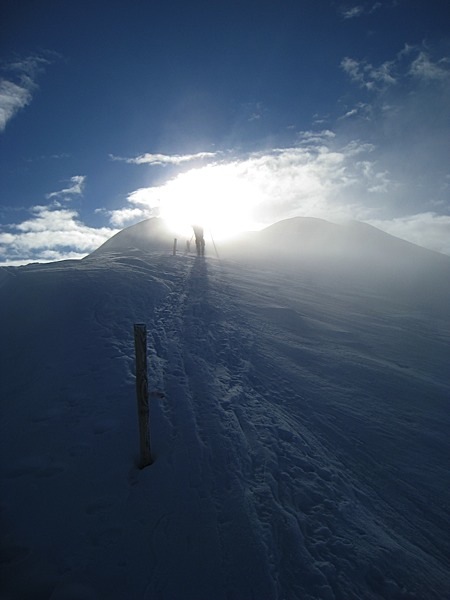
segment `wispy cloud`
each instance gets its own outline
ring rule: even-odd
[[[2,77],[0,79],[0,132],[4,131],[8,122],[22,109],[26,107],[31,101],[34,93],[37,89],[37,85],[36,80],[43,67],[49,64],[50,60],[43,56],[34,55],[23,59],[1,64]]]
[[[184,163],[216,157],[217,153],[207,152],[200,152],[195,154],[173,155],[145,153],[136,157],[129,158],[119,157],[114,155],[110,155],[110,159],[117,161],[123,161],[129,164],[135,164],[139,165],[144,164],[161,166],[162,165],[179,165]]]
[[[350,5],[341,6],[339,10],[341,15],[345,19],[351,19],[363,16],[364,15],[369,15],[373,13],[382,7],[382,2],[369,2],[369,3],[354,5],[350,6]]]
[[[364,175],[364,179],[366,183],[366,188],[368,193],[387,193],[393,189],[394,185],[390,177],[389,171],[380,171],[375,168],[375,163],[370,161],[364,160],[357,163],[361,173]]]
[[[314,131],[303,131],[298,133],[297,136],[299,144],[305,146],[313,146],[327,144],[331,140],[336,137],[335,133],[333,131],[326,129],[328,130]]]
[[[359,117],[365,119],[371,119],[372,109],[371,104],[359,101],[354,105],[342,115],[338,117],[338,121],[346,119],[350,119],[353,117]]]
[[[263,119],[269,112],[268,108],[264,104],[263,102],[260,101],[256,102],[249,102],[241,104],[240,109],[240,118],[249,122],[259,121]]]
[[[70,178],[71,185],[58,191],[52,192],[46,195],[46,199],[57,198],[65,198],[76,195],[82,195],[86,178],[85,176],[77,175]]]
[[[59,153],[61,154],[41,155],[26,159],[27,162],[43,161],[54,160],[63,160],[69,158],[70,158],[70,154],[66,153]]]
[[[344,18],[345,19],[349,19],[361,16],[364,12],[364,7],[360,5],[356,5],[358,6],[348,7],[342,7],[341,9],[341,13]]]
[[[450,92],[450,57],[429,49],[424,45],[405,45],[393,59],[377,65],[347,57],[342,60],[341,67],[353,83],[367,92],[362,101],[360,93],[354,105],[347,106],[341,120],[357,120],[360,126],[366,121],[373,123],[377,127],[370,134],[376,133],[387,138],[396,136],[398,143],[409,141],[420,131],[417,141],[434,139],[443,134],[448,137],[448,121],[450,117],[450,106],[448,99]],[[369,129],[362,127],[361,134],[369,134]]]
[[[374,147],[371,162],[377,165],[378,175],[370,174],[372,166],[362,161],[361,167],[370,181],[365,192],[365,203],[369,206],[370,200],[367,194],[390,191],[377,197],[379,216],[373,223],[394,234],[434,249],[449,252],[449,246],[443,241],[448,232],[448,215],[450,211],[450,202],[448,192],[448,157],[450,153],[450,103],[450,57],[435,46],[424,43],[416,45],[405,45],[391,60],[377,66],[350,58],[343,59],[341,66],[355,85],[355,103],[345,106],[345,111],[338,121],[337,128],[338,137],[354,135],[356,131],[361,139],[370,139]]]
[[[409,72],[411,76],[421,79],[426,80],[444,81],[448,82],[450,79],[450,60],[447,56],[442,58],[436,62],[433,62],[428,52],[420,51],[418,55],[412,63]]]
[[[0,80],[0,131],[4,131],[7,123],[18,111],[26,106],[30,103],[32,97],[32,93],[33,86],[27,85],[27,86],[14,83],[14,82],[6,80]]]
[[[385,92],[397,84],[403,86],[410,85],[420,80],[425,82],[446,83],[450,82],[450,57],[444,56],[433,58],[430,52],[422,46],[406,44],[392,60],[386,61],[378,65],[374,65],[364,60],[359,60],[346,56],[341,62],[341,68],[348,75],[352,82],[367,90],[376,94]]]
[[[395,61],[387,61],[376,67],[366,61],[358,61],[349,57],[345,57],[341,62],[341,67],[349,76],[352,81],[369,90],[375,91],[396,84],[395,67]]]

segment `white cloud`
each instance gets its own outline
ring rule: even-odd
[[[138,208],[137,207],[131,208],[126,208],[110,212],[110,223],[114,226],[123,228],[126,224],[131,222],[135,223],[146,219],[156,215],[155,211],[148,206]],[[132,201],[129,199],[130,203]]]
[[[396,164],[392,163],[393,172],[380,157],[380,149],[374,144],[355,139],[345,143],[339,141],[346,138],[332,130],[301,132],[298,136],[298,146],[278,148],[214,162],[179,174],[161,185],[139,189],[128,195],[126,207],[110,213],[111,224],[123,226],[155,215],[155,210],[160,209],[163,216],[166,209],[177,212],[188,221],[199,205],[211,214],[217,214],[218,224],[232,220],[242,221],[242,229],[257,228],[292,216],[313,216],[336,222],[352,219],[366,221],[398,237],[450,255],[450,217],[432,212],[414,212],[414,204],[408,205],[409,189],[396,170]]]
[[[33,94],[37,88],[36,79],[43,66],[49,63],[48,59],[42,56],[30,56],[25,59],[16,61],[8,64],[4,64],[2,70],[9,75],[0,79],[0,131],[4,131],[8,122],[22,109],[24,108],[31,102]]]
[[[0,233],[0,256],[5,264],[22,264],[33,261],[59,260],[65,258],[80,258],[98,247],[120,228],[159,214],[175,214],[189,223],[199,207],[217,219],[211,228],[215,236],[220,227],[238,223],[242,230],[255,229],[292,216],[311,216],[337,222],[349,219],[367,221],[392,234],[438,251],[450,253],[450,217],[439,215],[435,212],[413,213],[406,204],[402,216],[391,217],[386,208],[400,185],[391,172],[380,164],[376,145],[356,139],[342,144],[339,135],[329,130],[300,132],[298,146],[268,150],[216,161],[182,172],[161,185],[136,189],[128,195],[125,207],[114,211],[98,210],[108,215],[111,227],[93,228],[81,223],[78,212],[63,207],[56,201],[50,205],[34,206],[29,219],[2,229]],[[406,191],[400,186],[400,197]]]
[[[36,206],[31,209],[31,218],[21,223],[7,226],[7,231],[0,232],[0,265],[24,264],[34,261],[49,261],[70,258],[81,258],[95,249],[118,231],[109,227],[97,228],[89,227],[80,221],[78,212],[62,208],[57,205],[49,206]]]
[[[167,188],[171,186],[169,182],[161,186],[138,189],[128,194],[127,201],[130,206],[112,211],[104,211],[109,217],[110,224],[116,227],[123,227],[131,223],[135,223],[145,219],[159,215],[160,210],[161,196],[165,196]]]
[[[63,198],[67,196],[78,195],[82,195],[86,178],[85,176],[78,175],[70,178],[70,183],[73,184],[68,187],[58,191],[52,192],[46,195],[46,199],[57,198]]]
[[[160,166],[163,165],[179,165],[183,163],[190,162],[197,160],[209,159],[215,157],[217,153],[207,152],[198,152],[200,153],[181,155],[174,155],[156,154],[146,153],[133,158],[126,158],[110,155],[110,159],[118,161],[123,161],[129,164],[135,164],[139,165],[143,164],[156,165]]]
[[[262,226],[281,219],[297,215],[339,219],[363,217],[368,212],[357,198],[362,185],[374,192],[382,193],[388,188],[388,174],[380,171],[370,157],[373,150],[371,145],[356,141],[340,146],[336,143],[334,131],[325,130],[317,132],[300,132],[298,146],[254,153],[245,156],[213,163],[179,174],[162,185],[139,189],[129,194],[127,207],[109,212],[111,224],[123,226],[154,215],[160,210],[163,216],[169,210],[174,212],[174,205],[189,220],[200,204],[206,212],[218,212],[216,220],[232,218],[245,220],[247,225]]]

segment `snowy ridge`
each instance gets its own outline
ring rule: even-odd
[[[128,227],[120,231],[91,253],[90,257],[97,257],[101,254],[115,252],[122,252],[137,249],[148,251],[166,249],[171,246],[173,240],[173,236],[162,219],[158,218],[151,218]]]
[[[275,268],[256,262],[244,263],[134,249],[110,249],[84,260],[4,270],[1,282],[0,324],[8,343],[1,345],[3,564],[4,598],[195,600],[374,599],[446,598],[450,591],[448,526],[449,488],[448,466],[450,311],[444,285],[435,299],[428,289],[429,302],[378,285],[349,287],[310,269]],[[137,443],[132,328],[134,322],[148,323],[149,387],[166,395],[151,399],[151,424],[154,464],[142,471],[136,468]]]

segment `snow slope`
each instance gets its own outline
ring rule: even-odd
[[[241,259],[172,255],[164,240],[145,250],[142,239],[126,230],[126,244],[120,237],[84,260],[0,269],[2,591],[2,599],[289,600],[302,599],[443,599],[450,596],[449,541],[450,302],[450,260],[418,248],[406,249],[400,272],[391,266],[374,277],[344,262],[297,258],[293,249],[275,261],[261,232],[260,253],[249,250]],[[151,397],[151,427],[154,464],[142,471],[137,468],[138,437],[135,393],[133,326],[137,321],[148,324],[149,388],[165,393],[165,398]],[[293,222],[284,222],[277,233],[287,245]]]

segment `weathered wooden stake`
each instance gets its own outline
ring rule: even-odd
[[[175,257],[177,250],[177,238],[174,238],[173,249],[173,254]]]
[[[148,387],[147,364],[147,333],[145,324],[134,324],[134,331],[135,350],[136,360],[136,388],[138,409],[140,448],[140,469],[152,464],[149,422],[149,398]]]

